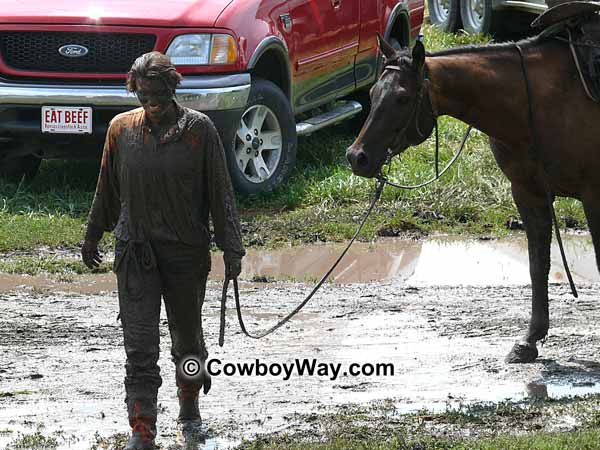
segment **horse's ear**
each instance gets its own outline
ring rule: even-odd
[[[419,40],[417,40],[413,48],[412,55],[412,65],[415,70],[420,70],[425,62],[425,49],[423,43]]]
[[[385,57],[386,59],[390,59],[394,58],[396,54],[396,50],[389,44],[385,41],[383,37],[378,33],[377,34],[378,44],[379,48]]]

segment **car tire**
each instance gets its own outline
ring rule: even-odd
[[[459,0],[427,0],[427,3],[429,14],[430,23],[445,32],[455,32],[460,26],[460,19],[461,15],[460,10]]]
[[[38,172],[41,163],[41,159],[34,155],[25,155],[21,156],[9,157],[0,161],[0,177],[7,179],[7,180],[19,182],[24,178],[26,180],[32,180]]]
[[[460,0],[460,15],[463,29],[470,34],[493,34],[498,28],[499,15],[492,9],[492,0]]]
[[[537,15],[523,11],[511,10],[500,10],[493,12],[493,20],[491,33],[496,42],[511,41],[517,41],[525,38],[534,36],[536,32],[530,25]]]
[[[288,179],[295,164],[297,147],[296,125],[289,101],[280,88],[270,81],[259,78],[253,78],[247,105],[242,114],[232,147],[227,156],[229,169],[233,184],[238,192],[246,194],[257,194],[263,192],[268,192],[283,184]]]

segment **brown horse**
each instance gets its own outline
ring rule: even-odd
[[[381,39],[379,45],[386,59],[383,73],[371,91],[372,108],[360,133],[346,154],[354,173],[366,177],[376,177],[388,155],[395,155],[424,141],[431,133],[438,116],[449,115],[475,127],[488,135],[493,154],[499,166],[511,183],[513,197],[526,228],[532,286],[532,312],[528,330],[521,342],[517,342],[507,357],[507,362],[532,362],[538,355],[536,342],[545,338],[549,329],[548,286],[552,224],[547,192],[554,196],[574,197],[582,202],[592,236],[597,262],[600,268],[600,106],[586,96],[567,44],[556,40],[534,38],[518,42],[522,49],[531,85],[531,99],[538,136],[537,156],[531,151],[533,140],[528,113],[528,97],[520,55],[514,43],[462,47],[426,55],[423,45],[418,41],[412,52],[408,49],[397,52]]]

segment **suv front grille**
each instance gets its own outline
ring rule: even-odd
[[[5,64],[16,70],[41,72],[112,73],[126,73],[130,68],[134,60],[142,54],[153,50],[156,39],[155,35],[126,33],[34,32],[0,32],[0,52]],[[84,57],[67,57],[60,54],[59,48],[70,43],[86,47],[89,51]]]

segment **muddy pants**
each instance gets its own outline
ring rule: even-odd
[[[203,335],[201,311],[203,304],[210,258],[209,251],[179,243],[167,242],[126,242],[117,240],[115,248],[115,269],[118,285],[120,316],[123,329],[124,343],[127,358],[125,384],[127,407],[131,429],[156,433],[157,393],[162,381],[157,363],[159,356],[159,324],[161,305],[161,295],[164,299],[172,343],[171,351],[172,359],[176,365],[181,357],[190,354],[206,361],[207,353]],[[197,395],[200,387],[177,380],[179,398]]]

